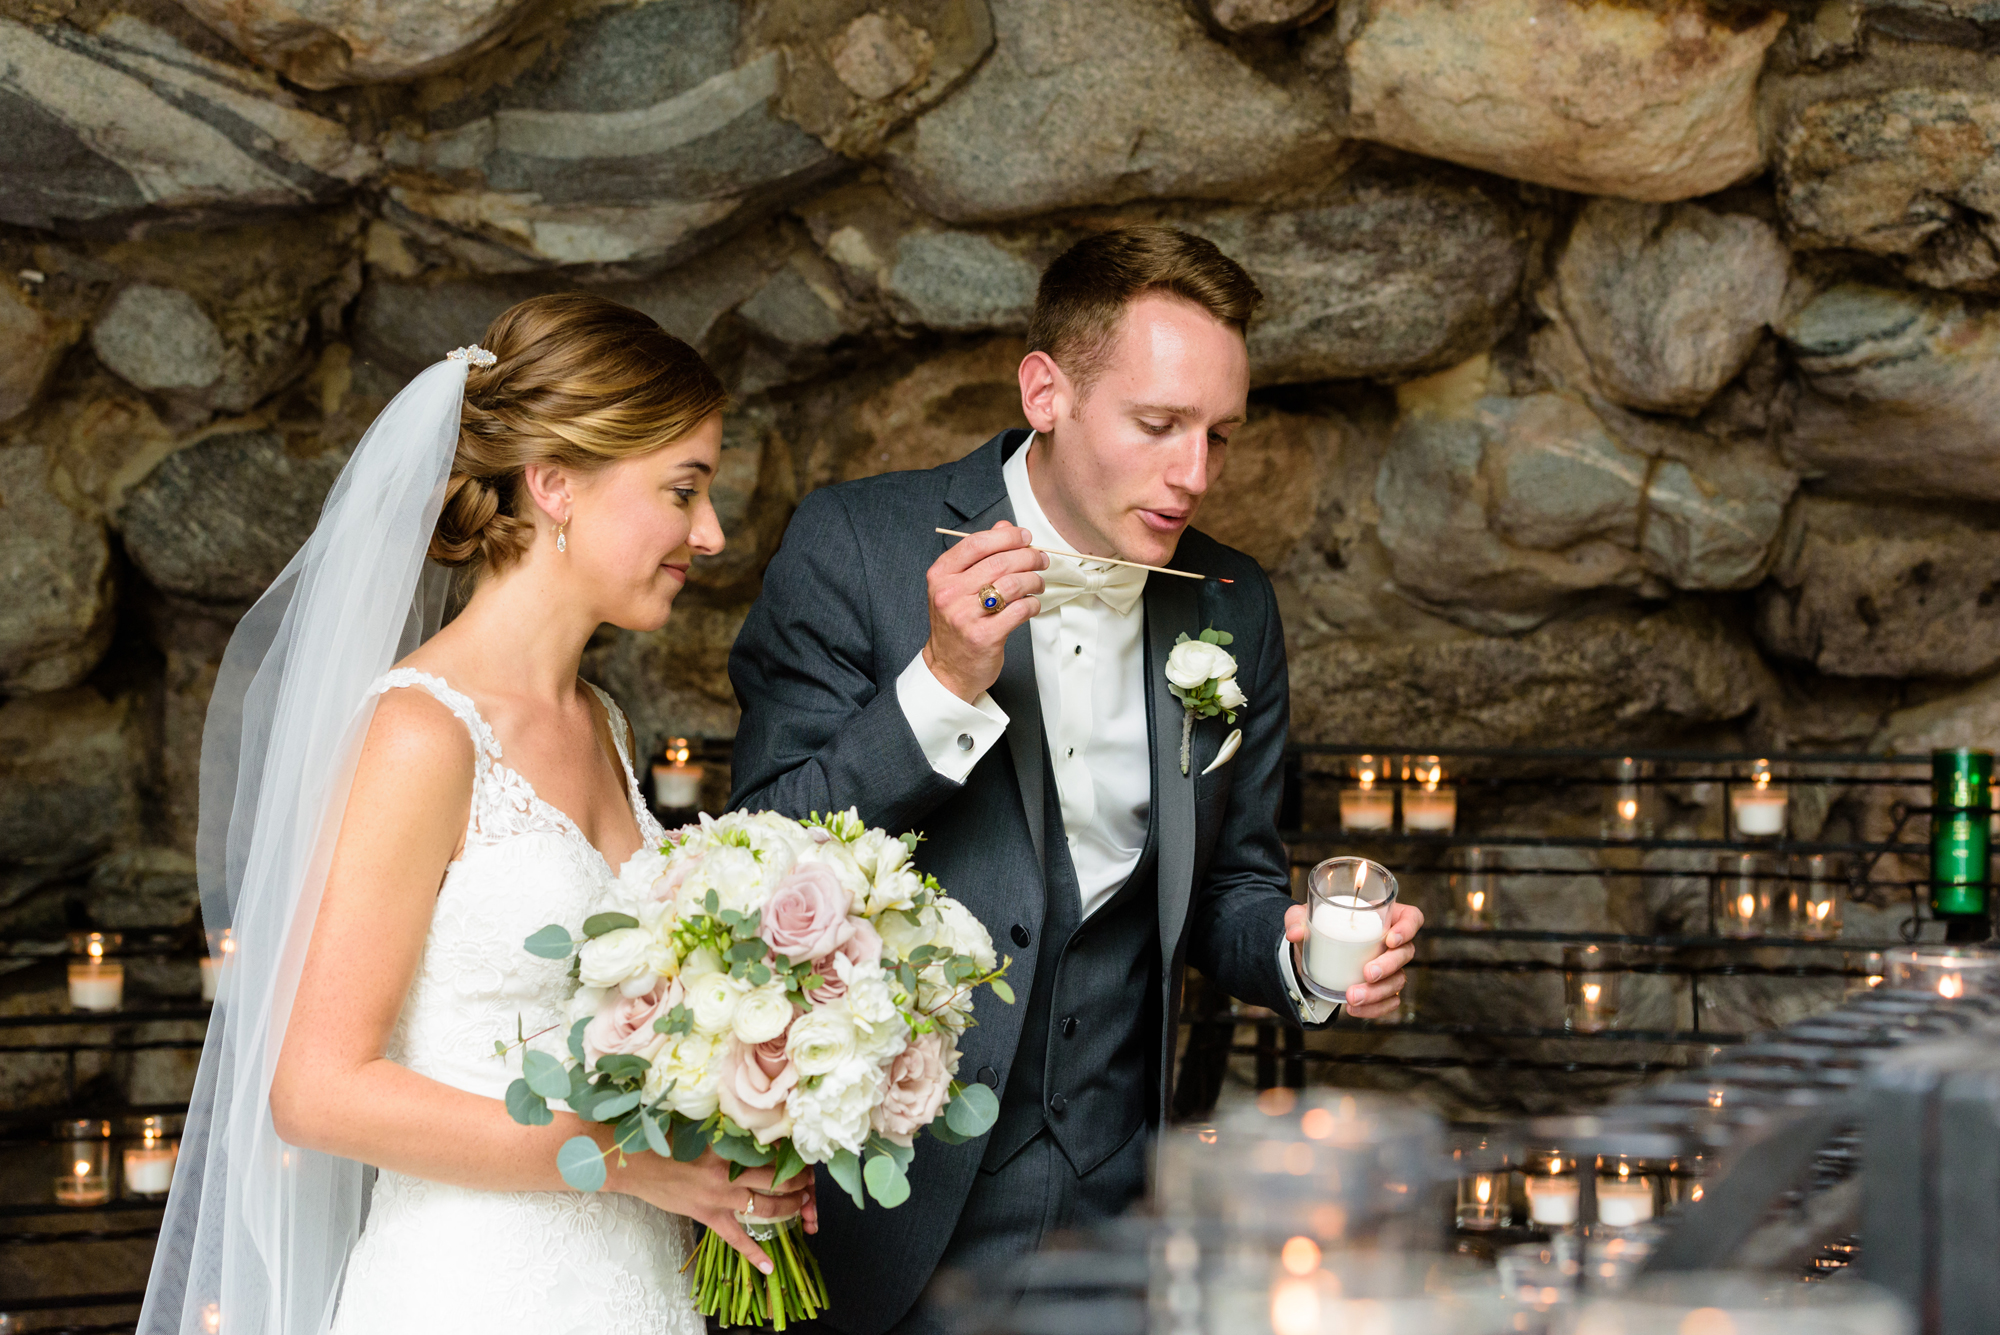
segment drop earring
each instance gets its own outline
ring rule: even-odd
[[[559,553],[565,553],[567,549],[566,533],[567,519],[559,523],[556,536],[556,548]]]

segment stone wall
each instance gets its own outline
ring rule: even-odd
[[[730,550],[703,563],[665,631],[603,636],[589,666],[631,709],[643,742],[733,729],[725,652],[797,499],[816,485],[953,458],[1019,416],[1012,376],[1039,266],[1077,236],[1131,219],[1165,219],[1214,239],[1255,273],[1269,299],[1251,334],[1253,409],[1201,525],[1255,555],[1277,580],[1291,636],[1296,730],[1303,739],[1494,745],[1636,741],[1818,748],[2000,739],[2000,541],[1991,504],[2000,494],[2000,9],[1970,0],[1842,0],[1771,7],[1714,0],[556,0],[354,5],[326,0],[0,0],[0,735],[0,930],[40,932],[81,913],[113,926],[186,921],[202,707],[231,624],[302,539],[352,442],[399,383],[523,295],[581,285],[642,308],[711,357],[736,395],[717,492]]]

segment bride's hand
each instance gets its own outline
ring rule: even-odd
[[[774,1267],[762,1249],[748,1235],[735,1217],[739,1210],[766,1219],[803,1215],[809,1228],[816,1232],[816,1214],[811,1171],[786,1181],[783,1192],[773,1184],[771,1167],[743,1170],[732,1182],[728,1176],[731,1165],[710,1150],[690,1164],[653,1154],[638,1154],[626,1158],[622,1167],[612,1157],[606,1189],[642,1199],[662,1210],[685,1216],[711,1229],[768,1275]]]

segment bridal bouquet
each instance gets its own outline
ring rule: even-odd
[[[801,821],[766,812],[707,816],[633,859],[578,935],[562,924],[542,928],[524,944],[543,959],[574,958],[567,1063],[521,1039],[524,1075],[507,1090],[506,1105],[519,1123],[548,1125],[551,1100],[613,1129],[608,1150],[589,1136],[572,1137],[559,1151],[558,1166],[569,1185],[590,1192],[604,1186],[609,1156],[650,1152],[690,1162],[711,1148],[737,1171],[771,1165],[780,1183],[818,1163],[864,1209],[866,1196],[887,1208],[904,1202],[917,1132],[956,1144],[990,1130],[999,1112],[992,1089],[956,1081],[959,1036],[973,1023],[973,990],[984,984],[1006,1003],[1014,1001],[988,933],[971,913],[908,863],[919,839],[864,827],[853,811]],[[823,1279],[793,1220],[773,1221],[737,1216],[776,1264],[768,1278],[711,1231],[693,1257],[699,1308],[728,1325],[810,1319],[827,1305]]]

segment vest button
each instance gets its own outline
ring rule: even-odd
[[[1011,937],[1018,948],[1028,948],[1031,938],[1028,928],[1020,924],[1015,924],[1011,930]]]
[[[976,1082],[996,1090],[999,1082],[999,1074],[996,1069],[989,1065],[980,1067],[975,1076]]]
[[[1075,1016],[1067,1016],[1062,1019],[1060,1026],[1060,1031],[1063,1037],[1067,1039],[1073,1036],[1076,1031],[1078,1023]]]
[[[1061,1115],[1067,1110],[1067,1098],[1059,1092],[1051,1096],[1049,1100],[1049,1108],[1054,1114]]]

